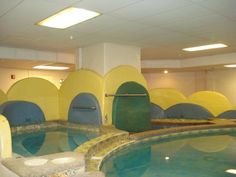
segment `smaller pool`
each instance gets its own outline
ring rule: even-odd
[[[37,132],[29,132],[21,134],[13,134],[12,138],[12,142],[13,152],[23,156],[25,157],[34,156],[38,156],[61,152],[72,151],[77,147],[82,144],[91,139],[99,136],[98,132],[87,131],[83,131],[75,129],[67,128],[52,128],[48,129],[43,129]]]

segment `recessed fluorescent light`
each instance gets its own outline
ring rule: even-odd
[[[187,48],[182,49],[182,50],[187,51],[195,51],[206,50],[220,48],[229,47],[227,45],[220,43],[216,44],[214,44],[199,46]]]
[[[236,174],[236,169],[229,169],[225,171],[225,172],[233,174]]]
[[[236,64],[231,64],[227,65],[224,65],[224,67],[232,68],[236,67]]]
[[[100,15],[100,13],[95,12],[84,9],[72,7],[70,7],[59,12],[38,23],[38,25],[40,25],[54,28],[58,28],[63,29],[90,19]]]
[[[168,70],[164,70],[163,72],[164,74],[168,74]]]
[[[57,66],[49,66],[43,65],[40,65],[32,67],[35,69],[51,70],[65,70],[69,69],[69,67]]]

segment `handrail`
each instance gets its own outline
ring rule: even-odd
[[[88,110],[96,110],[96,106],[74,106],[71,108],[75,109]]]
[[[126,93],[122,94],[105,94],[106,97],[143,97],[148,95],[145,93],[135,93],[137,94],[133,93],[135,94],[129,93]]]

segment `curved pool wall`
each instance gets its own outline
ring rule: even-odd
[[[164,110],[159,106],[153,103],[151,103],[151,118],[154,119],[176,119],[195,120],[208,120],[214,118],[214,115],[211,113],[205,108],[199,105],[191,103],[181,103],[175,104]]]
[[[118,153],[123,151],[130,147],[134,147],[140,144],[157,141],[162,142],[168,141],[171,142],[171,139],[179,139],[189,137],[199,137],[200,135],[213,134],[220,132],[225,132],[236,131],[236,124],[234,123],[227,125],[215,126],[207,128],[203,126],[198,126],[198,129],[192,127],[191,131],[191,127],[186,129],[187,130],[182,130],[178,128],[173,132],[165,130],[161,134],[161,130],[155,132],[160,132],[155,136],[153,135],[146,137],[139,138],[137,136],[135,139],[138,138],[138,139],[134,141],[131,141],[127,144],[117,147],[119,148],[114,148],[114,150],[107,153],[99,164],[98,162],[98,169],[102,169],[103,164],[111,157],[115,155]],[[147,154],[151,153],[146,150],[143,150],[145,151],[139,153],[138,157],[136,156],[132,157],[139,159],[135,161],[135,162],[139,164],[141,163],[145,164],[145,159],[148,161],[148,160],[149,159],[144,158]],[[128,161],[129,161],[131,157],[127,156],[127,160],[126,161],[128,164],[125,164],[129,166]],[[132,168],[135,168],[133,162],[129,165],[132,166]],[[143,158],[138,158],[143,155]],[[124,159],[119,159],[123,162]],[[142,170],[143,169],[140,169],[140,174]],[[124,167],[126,165],[121,165]],[[118,167],[116,166],[116,168],[120,168]],[[134,134],[133,139],[135,136]]]
[[[144,131],[149,130],[151,129],[150,112],[150,104],[149,95],[146,89],[141,85],[135,82],[125,82],[118,88],[114,96],[115,97],[113,103],[112,123],[116,128],[130,132],[140,132]]]
[[[179,91],[175,89],[167,88],[155,88],[150,90],[149,89],[150,98],[151,102],[160,107],[164,110],[165,110],[171,106],[179,103],[183,103],[187,102],[187,98]]]
[[[103,77],[95,72],[94,72],[90,70],[83,69],[76,71],[69,74],[68,76],[63,82],[59,90],[59,100],[60,100],[59,104],[60,116],[60,120],[68,121],[68,115],[71,103],[73,99],[80,94],[85,93],[91,94],[95,97],[99,104],[103,120],[101,121],[104,123],[103,105],[104,103],[103,85],[104,85]]]
[[[234,112],[235,108],[230,102],[229,99],[222,94],[218,92],[212,91],[202,91],[196,92],[189,96],[190,97],[185,97],[181,92],[175,89],[163,88],[157,88],[149,90],[150,95],[150,99],[153,104],[159,107],[164,111],[175,105],[182,104],[192,104],[197,105],[201,107],[209,112],[207,116],[212,115],[212,118],[233,118],[236,116],[235,115],[231,113]],[[155,113],[158,119],[160,115],[156,113]],[[230,114],[228,113],[222,114],[230,110]],[[153,113],[155,110],[154,108]],[[152,118],[154,118],[153,115]],[[160,109],[159,112],[160,114]]]
[[[46,121],[50,121],[61,120],[68,121],[68,113],[70,106],[71,102],[78,94],[83,93],[87,93],[91,94],[95,96],[99,104],[102,116],[102,124],[108,125],[112,125],[112,109],[113,97],[106,98],[104,94],[114,94],[119,87],[121,85],[125,82],[133,81],[147,88],[147,84],[144,77],[137,68],[127,65],[115,67],[108,72],[103,76],[102,76],[95,72],[88,69],[81,69],[75,72],[71,72],[61,85],[59,89],[53,84],[49,81],[45,79],[33,77],[26,78],[18,81],[13,84],[9,89],[6,94],[0,92],[0,98],[1,104],[7,101],[26,101],[31,102],[39,106],[42,111],[43,111]]]
[[[0,88],[0,105],[3,103],[7,101],[7,96]]]
[[[236,119],[236,110],[228,110],[224,112],[217,116],[218,118],[227,119]]]
[[[4,115],[7,119],[11,127],[14,126],[20,126],[32,124],[39,124],[44,122],[45,121],[45,117],[43,112],[40,108],[39,106],[38,106],[34,103],[26,101],[7,101],[0,106],[0,114]]]
[[[215,117],[219,115],[219,114],[228,110],[232,109],[232,105],[228,99],[227,97],[222,94],[218,92],[212,91],[200,91],[194,93],[187,98],[189,102],[194,103],[200,105],[204,107],[212,113]]]
[[[80,93],[73,99],[70,105],[68,116],[68,121],[71,122],[85,124],[97,125],[101,126],[102,124],[102,115],[99,103],[95,96],[93,94],[89,93]]]
[[[46,121],[50,121],[59,120],[60,116],[59,115],[59,95],[57,87],[53,84],[47,80],[41,78],[29,77],[31,78],[26,78],[18,81],[11,86],[7,93],[8,102],[9,101],[25,101],[33,103],[40,107],[44,114],[45,118]]]
[[[166,118],[164,109],[163,109],[158,105],[154,104],[156,103],[151,103],[151,114],[150,112],[151,116],[151,119],[161,119]]]
[[[145,79],[138,69],[132,66],[125,65],[123,66],[119,66],[115,68],[114,68],[107,73],[106,74],[103,79],[104,81],[103,85],[104,89],[103,96],[106,94],[115,94],[117,90],[123,83],[128,82],[135,82],[141,85],[145,88],[147,89],[147,84]],[[112,122],[113,102],[115,97],[105,97],[104,100],[103,104],[104,108],[104,124],[106,125],[110,125],[113,123]]]
[[[165,110],[165,114],[166,118],[172,118],[189,119],[194,119],[199,120],[210,119],[214,117],[207,109],[199,105],[191,103],[180,103],[172,106]]]
[[[114,97],[105,97],[104,94],[114,94],[121,85],[126,82],[135,82],[141,85],[145,88],[147,88],[147,84],[145,79],[141,73],[135,68],[131,66],[119,66],[114,68],[103,76],[89,70],[83,69],[73,72],[64,80],[59,90],[52,83],[47,80],[39,78],[28,78],[18,81],[13,85],[10,88],[7,93],[7,99],[4,94],[0,94],[4,97],[2,102],[6,102],[6,99],[10,101],[26,101],[31,102],[39,106],[42,111],[43,111],[46,121],[61,120],[68,121],[68,114],[71,102],[79,93],[88,93],[95,96],[99,104],[102,116],[102,124],[108,125],[112,124],[112,114],[113,108],[112,108]],[[227,98],[218,92],[204,91],[194,93],[187,98],[180,92],[174,89],[162,89],[151,89],[149,92],[151,102],[159,106],[164,110],[168,109],[169,107],[179,103],[188,103],[197,104],[207,109],[215,117],[228,110],[235,110]]]

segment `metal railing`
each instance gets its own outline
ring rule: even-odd
[[[123,94],[105,94],[105,97],[144,97],[148,95],[145,93],[125,93]]]
[[[74,109],[87,110],[96,110],[96,106],[73,106],[72,108]]]

